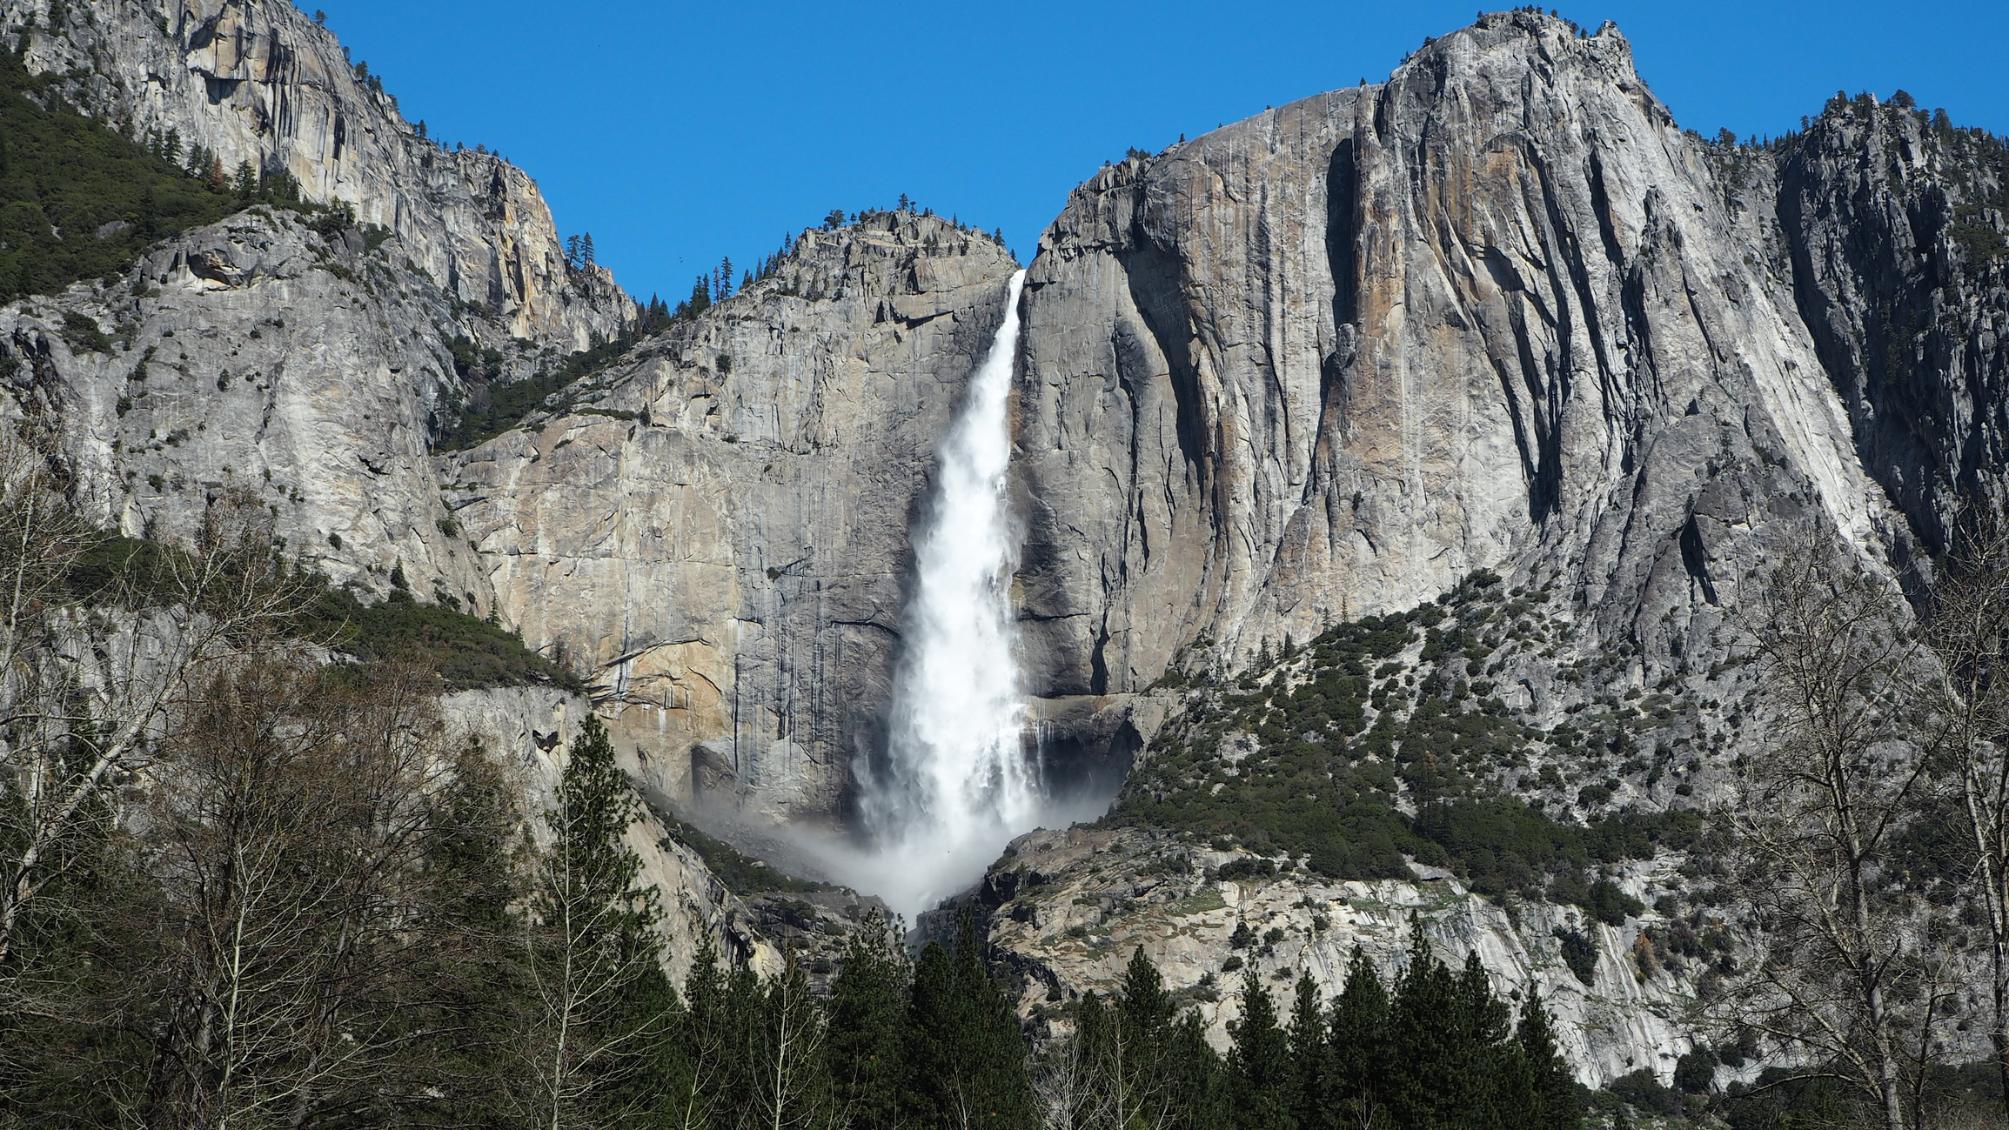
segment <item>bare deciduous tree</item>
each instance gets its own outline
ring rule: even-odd
[[[1852,1085],[1872,1103],[1887,1130],[1903,1130],[1916,1100],[1915,1075],[1942,992],[1920,950],[1926,908],[1889,867],[1895,841],[1916,820],[1929,760],[1908,693],[1921,659],[1898,595],[1880,586],[1841,549],[1811,541],[1797,548],[1770,578],[1769,598],[1753,631],[1778,729],[1774,746],[1751,760],[1744,774],[1736,824],[1741,888],[1758,920],[1751,940],[1758,953],[1726,1001],[1736,1022],[1771,1038],[1790,1057]]]
[[[1037,1112],[1044,1130],[1073,1130],[1098,1125],[1104,1096],[1100,1078],[1090,1068],[1079,1039],[1072,1036],[1051,1041],[1042,1051],[1033,1065],[1031,1081]]]
[[[1979,529],[1960,545],[1934,598],[1925,637],[1941,662],[1940,679],[1933,688],[1942,721],[1941,739],[1949,762],[1947,769],[1964,822],[1972,873],[1968,887],[1988,929],[1991,1019],[1989,1034],[2006,1109],[2009,1113],[2009,528]]]
[[[828,1084],[823,1056],[825,1028],[820,1008],[812,996],[807,978],[792,956],[782,974],[769,981],[763,998],[752,1072],[753,1086],[752,1106],[759,1125],[771,1130],[804,1130],[829,1124]]]
[[[49,457],[20,439],[0,438],[0,540],[0,582],[8,593],[0,629],[0,731],[9,779],[0,783],[0,969],[4,969],[22,916],[72,856],[63,849],[76,837],[103,831],[97,825],[117,812],[101,804],[113,787],[146,770],[168,716],[206,666],[257,640],[299,609],[307,587],[276,560],[263,512],[236,499],[222,501],[208,511],[192,551],[180,553],[132,542],[124,548],[99,537],[68,506]],[[94,542],[111,565],[92,591],[73,600],[79,560]]]
[[[435,945],[451,944],[456,927],[431,914],[440,899],[428,860],[449,808],[439,802],[453,783],[453,766],[424,676],[399,669],[352,687],[297,655],[273,652],[247,658],[208,679],[170,737],[148,794],[144,835],[168,909],[159,934],[161,980],[147,989],[168,1005],[146,1103],[153,1125],[223,1128],[248,1124],[306,1125],[328,1112],[362,1110],[396,1093],[401,1051],[414,1037],[409,1017],[437,988],[420,976]]]

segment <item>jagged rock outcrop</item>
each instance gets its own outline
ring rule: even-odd
[[[1861,462],[1906,516],[1926,551],[1952,549],[1957,525],[1970,505],[2000,514],[2009,502],[2009,260],[2003,234],[2009,227],[2009,151],[1998,138],[1959,129],[1902,101],[1881,105],[1868,96],[1834,100],[1806,132],[1774,145],[1776,214],[1790,261],[1800,311],[1850,416]]]
[[[1311,98],[1104,172],[1076,192],[1043,240],[1029,278],[1018,443],[1031,511],[1023,588],[1041,691],[1103,694],[1141,689],[1189,647],[1238,663],[1290,633],[1300,640],[1341,619],[1417,604],[1476,566],[1508,567],[1567,581],[1569,610],[1610,641],[1650,632],[1641,649],[1658,657],[1704,639],[1779,525],[1815,515],[1876,556],[1897,521],[1856,458],[1850,426],[1786,280],[1721,234],[1734,224],[1697,139],[1680,131],[1634,73],[1629,45],[1610,25],[1586,36],[1563,21],[1527,12],[1491,15],[1415,54],[1385,83]]]
[[[0,40],[21,43],[30,72],[61,77],[57,88],[70,103],[136,137],[173,131],[180,143],[213,152],[227,171],[246,161],[263,175],[290,173],[309,201],[350,204],[360,222],[386,227],[402,238],[421,269],[445,292],[501,321],[511,335],[573,351],[615,336],[635,319],[634,306],[604,270],[569,271],[548,206],[527,174],[491,153],[442,149],[399,116],[395,100],[356,66],[335,37],[287,0],[124,0],[85,4],[8,0],[0,4]]]
[[[1229,1023],[1238,1016],[1237,974],[1223,964],[1251,967],[1268,983],[1308,973],[1327,997],[1337,996],[1356,945],[1392,980],[1401,968],[1413,912],[1441,957],[1454,967],[1476,952],[1503,996],[1537,986],[1556,1020],[1566,1055],[1583,1082],[1595,1086],[1644,1068],[1665,1079],[1692,1042],[1692,1010],[1703,962],[1685,962],[1668,951],[1674,924],[1652,910],[1616,926],[1590,921],[1573,909],[1536,904],[1507,909],[1470,893],[1453,879],[1361,882],[1324,880],[1308,874],[1222,876],[1222,867],[1252,861],[1246,853],[1213,850],[1144,831],[1077,828],[1023,836],[992,869],[978,897],[991,910],[991,940],[1022,977],[1021,1014],[1034,1021],[1086,991],[1108,993],[1121,984],[1124,965],[1139,946],[1160,970],[1169,992],[1198,1009],[1212,1041],[1226,1047]],[[1573,934],[1589,943],[1587,984],[1562,955],[1562,937]],[[1650,875],[1629,877],[1626,885],[1644,890]],[[1246,945],[1231,942],[1243,926]]]
[[[582,383],[561,411],[441,462],[456,519],[479,547],[505,622],[595,674],[595,695],[613,717],[621,746],[652,785],[679,799],[704,790],[775,813],[830,814],[843,794],[854,754],[874,742],[900,628],[910,520],[950,414],[998,321],[1013,259],[1001,245],[930,216],[883,213],[841,230],[805,232],[775,273]]]
[[[1915,113],[1836,105],[1807,133],[1769,148],[1724,147],[1680,130],[1634,72],[1629,45],[1610,24],[1591,35],[1538,12],[1514,12],[1427,43],[1384,83],[1322,95],[1105,170],[1073,193],[1028,274],[1017,436],[1029,535],[1019,580],[1036,692],[1094,698],[1106,714],[1162,717],[1161,695],[1137,696],[1168,671],[1233,671],[1339,621],[1420,605],[1479,567],[1501,571],[1543,630],[1486,633],[1483,678],[1531,738],[1491,786],[1576,815],[1700,805],[1727,796],[1736,755],[1763,752],[1766,735],[1737,725],[1758,689],[1737,658],[1748,649],[1763,575],[1789,545],[1819,537],[1893,582],[1913,580],[1966,507],[2002,505],[2001,145],[1954,136]],[[1157,899],[1229,898],[1112,840],[1081,845],[1040,834],[1015,844],[1049,888],[1000,908],[991,934],[1037,981],[1067,991],[1108,985],[1136,940],[1193,985],[1227,939],[1221,914],[1167,917]],[[1663,1076],[1694,1031],[1678,1007],[1695,987],[1637,962],[1629,980],[1599,976],[1588,992],[1549,978],[1587,1080],[1649,1066]],[[1290,933],[1336,900],[1443,904],[1451,948],[1476,947],[1512,982],[1553,963],[1549,931],[1574,912],[1538,900],[1520,904],[1521,927],[1452,885],[1397,883],[1372,893],[1293,873],[1259,907]],[[1649,692],[1683,705],[1626,718],[1623,766],[1555,740],[1572,722]],[[1399,916],[1365,914],[1335,932],[1385,955],[1398,943]],[[1598,934],[1611,957],[1667,923],[1631,923]],[[1199,753],[1226,762],[1273,752],[1250,738]],[[1314,937],[1283,965],[1336,966]],[[1600,801],[1576,787],[1594,772]]]
[[[128,534],[189,542],[209,506],[225,493],[242,493],[267,506],[288,555],[338,582],[375,594],[406,584],[422,599],[451,600],[477,612],[489,606],[486,573],[451,518],[428,460],[428,431],[462,396],[440,328],[454,321],[451,301],[415,269],[396,238],[374,246],[355,230],[317,231],[294,214],[261,208],[170,238],[112,284],[97,280],[0,308],[0,402],[49,424],[74,479],[75,503],[96,520]]]

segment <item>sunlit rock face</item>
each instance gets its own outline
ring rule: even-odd
[[[68,5],[61,27],[50,28],[46,6],[23,1],[0,6],[0,36],[25,43],[24,59],[31,72],[62,77],[58,87],[70,103],[135,137],[172,131],[182,145],[210,150],[230,173],[246,162],[263,175],[288,172],[311,202],[349,204],[360,221],[395,231],[430,280],[455,298],[502,320],[511,335],[574,350],[613,336],[634,318],[634,307],[605,271],[568,271],[549,208],[529,175],[492,153],[441,148],[400,115],[397,104],[331,33],[284,0],[138,0]]]
[[[450,502],[486,562],[504,620],[591,672],[623,746],[651,781],[674,797],[701,793],[775,815],[832,816],[844,806],[854,755],[878,743],[906,602],[910,525],[930,477],[936,449],[1000,320],[1013,261],[1003,246],[932,217],[887,214],[839,231],[805,233],[775,274],[590,378],[563,409],[441,464]]]
[[[1696,1040],[1691,1021],[1701,967],[1656,957],[1654,937],[1665,947],[1668,921],[1652,910],[1616,926],[1584,921],[1574,909],[1543,903],[1518,905],[1511,911],[1442,876],[1416,881],[1330,880],[1303,873],[1223,879],[1218,869],[1251,857],[1140,831],[1079,828],[1030,834],[993,868],[977,900],[991,903],[992,939],[1022,977],[1021,1013],[1034,1020],[1051,1012],[1051,1003],[1118,987],[1131,954],[1140,947],[1163,974],[1167,988],[1192,1003],[1216,1046],[1227,1047],[1230,1024],[1239,1016],[1239,973],[1222,973],[1223,962],[1232,954],[1281,995],[1299,974],[1308,975],[1326,998],[1337,997],[1357,946],[1391,983],[1406,962],[1412,920],[1421,926],[1432,949],[1453,967],[1477,953],[1503,997],[1538,990],[1556,1021],[1566,1056],[1581,1080],[1594,1087],[1643,1068],[1664,1079]],[[1558,933],[1576,930],[1593,949],[1581,976],[1564,962]],[[1643,866],[1621,882],[1636,891],[1670,877],[1671,866]],[[1230,940],[1243,925],[1259,941],[1236,948]]]
[[[125,273],[0,308],[0,418],[25,416],[54,441],[72,478],[73,498],[95,522],[131,535],[190,545],[218,500],[249,499],[267,512],[288,556],[337,583],[379,597],[402,586],[419,600],[450,602],[480,614],[490,606],[487,577],[444,502],[428,454],[431,429],[462,400],[447,342],[459,315],[395,238],[372,248],[355,229],[320,233],[294,213],[257,208],[164,240]],[[77,331],[95,325],[102,340]]]
[[[1043,240],[1029,280],[1020,452],[1031,516],[1023,587],[1045,691],[1098,694],[1139,689],[1195,642],[1234,662],[1339,620],[1427,600],[1471,568],[1508,566],[1566,576],[1579,608],[1602,619],[1679,579],[1651,603],[1706,606],[1755,559],[1750,543],[1775,517],[1813,511],[1867,547],[1891,512],[1855,456],[1850,424],[1799,312],[1785,263],[1753,253],[1696,137],[1682,133],[1634,72],[1629,44],[1611,27],[1589,36],[1546,16],[1497,15],[1426,46],[1385,83],[1313,97],[1104,172],[1077,190]]]

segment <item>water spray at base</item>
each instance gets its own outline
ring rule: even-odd
[[[1012,637],[1013,616],[1008,591],[1016,555],[1006,498],[1010,451],[1008,411],[1019,333],[1018,307],[1025,271],[1010,279],[1003,322],[969,387],[967,400],[941,446],[939,476],[915,543],[916,577],[905,625],[906,651],[897,670],[888,717],[886,757],[863,776],[862,815],[875,849],[853,863],[855,885],[880,896],[911,921],[919,912],[974,882],[1009,839],[1038,825],[1042,800]]]

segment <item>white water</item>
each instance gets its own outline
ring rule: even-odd
[[[1018,340],[1022,269],[1010,280],[1004,320],[970,385],[967,401],[939,449],[939,479],[916,540],[916,580],[903,630],[907,648],[894,678],[885,764],[879,772],[864,775],[863,814],[874,843],[872,858],[858,863],[857,885],[880,896],[911,923],[919,912],[973,884],[1010,839],[1038,824],[1041,796],[1027,747],[1026,709],[1013,647],[1008,589],[1016,556],[1006,497],[1010,450],[1007,413]]]

